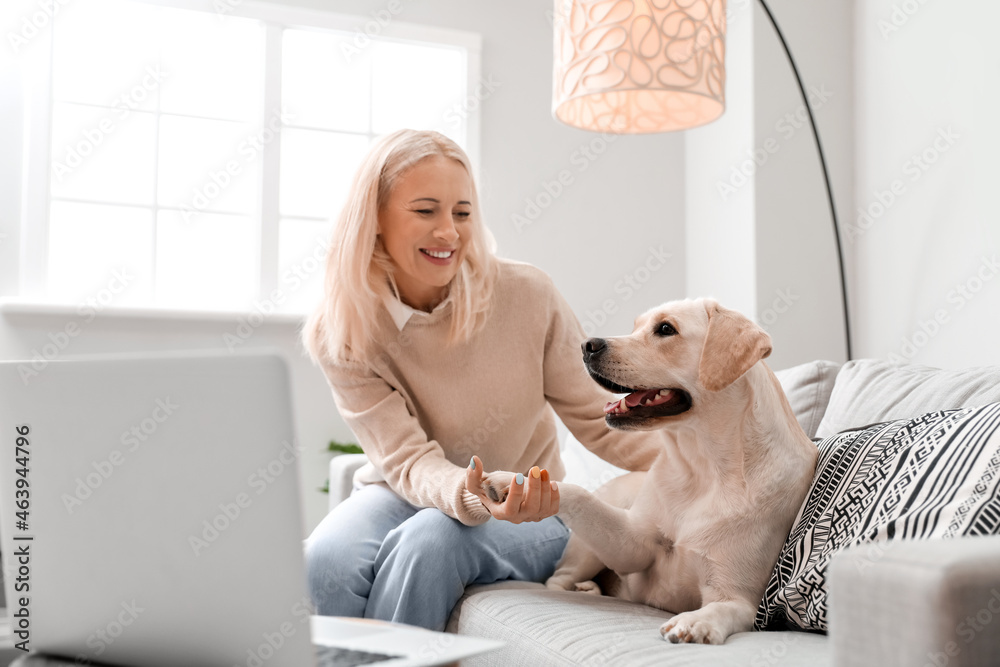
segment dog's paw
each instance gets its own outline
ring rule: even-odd
[[[578,582],[574,578],[569,576],[560,575],[551,577],[545,582],[545,586],[550,590],[583,592],[597,595],[599,596],[603,594],[598,584],[593,581],[586,581]]]
[[[588,580],[588,581],[579,582],[575,584],[575,590],[579,592],[589,593],[594,595],[601,596],[602,592],[600,587],[596,582]]]
[[[499,503],[503,503],[506,499],[509,492],[510,483],[514,473],[503,471],[496,471],[483,474],[482,480],[480,486],[489,498],[495,502]]]
[[[660,631],[662,637],[672,643],[689,643],[722,644],[726,638],[709,622],[701,618],[694,612],[685,612],[675,616],[661,626]]]

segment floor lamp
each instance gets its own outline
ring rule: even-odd
[[[690,129],[716,120],[725,110],[725,54],[726,0],[555,0],[553,115],[564,124],[583,129],[621,134],[637,134]],[[843,250],[828,168],[816,123],[799,70],[782,32],[765,0],[759,0],[783,47],[795,77],[809,119],[822,169],[838,258],[847,359],[853,359]]]

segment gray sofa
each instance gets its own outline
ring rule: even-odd
[[[524,665],[696,665],[761,667],[778,665],[839,666],[963,667],[1000,665],[1000,536],[917,542],[905,541],[845,550],[834,558],[829,570],[830,634],[784,631],[734,634],[723,646],[673,645],[661,639],[658,629],[671,613],[616,599],[577,593],[549,591],[541,584],[514,582],[469,587],[452,614],[448,631],[503,640],[506,648],[462,663],[468,667]],[[845,363],[813,362],[776,373],[800,422],[809,437],[824,437],[849,428],[945,409],[983,405],[1000,401],[1000,367],[949,371],[917,366],[896,366],[873,359]],[[567,464],[567,480],[593,489],[620,471],[589,453],[570,434],[563,432],[563,456]],[[365,461],[363,455],[335,457],[331,463],[331,508],[350,492],[352,472]]]

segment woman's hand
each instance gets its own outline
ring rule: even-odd
[[[478,456],[473,456],[470,466],[467,470],[466,489],[478,497],[493,517],[515,523],[539,521],[557,513],[559,508],[559,492],[557,483],[550,481],[547,470],[541,470],[536,466],[531,469],[527,475],[517,474],[511,477],[506,498],[502,499],[502,493],[505,489],[502,482],[496,479],[499,473],[492,473],[484,479],[484,467]],[[494,500],[487,491],[487,487],[492,487],[500,501]]]

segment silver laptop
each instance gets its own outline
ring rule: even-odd
[[[0,362],[0,519],[7,605],[15,642],[35,651],[105,663],[138,666],[292,667],[331,664],[363,664],[362,656],[343,662],[318,654],[351,650],[383,656],[381,665],[436,665],[498,648],[500,642],[312,615],[305,577],[298,471],[300,448],[294,437],[288,371],[280,355],[187,353],[98,357],[51,361],[40,371],[29,362]]]

